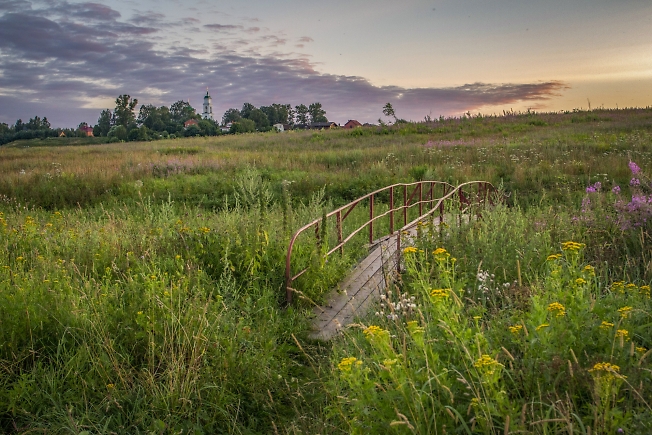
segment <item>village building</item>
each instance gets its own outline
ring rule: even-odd
[[[187,128],[191,126],[192,125],[197,125],[200,123],[195,119],[189,119],[184,123],[184,127]]]
[[[203,108],[202,119],[207,119],[214,120],[213,114],[212,99],[210,96],[207,87],[207,91],[205,97],[204,95]]]
[[[88,137],[93,137],[93,127],[87,126],[83,126],[79,128],[80,131]]]
[[[350,120],[341,128],[350,129],[363,126],[362,125],[362,124],[356,120]]]
[[[334,122],[317,122],[315,123],[311,123],[309,128],[312,129],[328,129],[337,128],[338,126],[339,125]]]
[[[280,132],[284,132],[285,130],[284,124],[280,123],[276,123],[278,124],[274,124],[273,127],[276,131]]]

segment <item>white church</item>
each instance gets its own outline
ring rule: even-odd
[[[207,87],[207,91],[205,97],[204,95],[202,119],[207,119],[214,120],[213,113],[212,100],[210,96]]]

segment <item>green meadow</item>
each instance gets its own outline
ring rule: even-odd
[[[97,434],[343,434],[556,433],[585,434],[646,433],[652,431],[652,308],[650,297],[652,271],[652,108],[546,114],[526,113],[495,117],[477,116],[347,130],[262,133],[95,145],[59,139],[19,141],[0,147],[0,431],[6,433]],[[323,259],[324,246],[316,246],[314,235],[300,239],[292,267],[311,267],[295,284],[302,293],[289,307],[284,304],[285,255],[291,235],[301,226],[365,194],[391,184],[433,179],[453,184],[486,179],[499,189],[501,201],[483,212],[482,219],[436,227],[423,221],[414,247],[404,247],[402,272],[371,312],[330,343],[309,340],[311,301],[323,302],[326,295],[368,251],[364,233],[347,246],[343,255]],[[362,203],[345,222],[347,231],[360,225],[370,213]],[[333,247],[336,231],[329,225],[322,239]]]

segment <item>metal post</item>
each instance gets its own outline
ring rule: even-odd
[[[407,225],[407,208],[408,202],[407,189],[407,185],[403,185],[403,200],[404,198],[403,205],[403,214],[404,226]]]
[[[423,214],[423,181],[420,181],[419,184],[419,216],[421,217]]]
[[[400,229],[397,233],[397,244],[396,249],[397,261],[396,265],[397,269],[397,272],[400,273],[401,249],[401,232]]]
[[[392,185],[390,188],[390,205],[389,203],[390,211],[390,221],[389,223],[390,227],[389,231],[391,235],[392,234],[394,233],[394,188]]]
[[[440,225],[440,230],[441,228],[441,224],[443,223],[444,217],[444,201],[443,199],[440,203],[439,207],[440,215],[439,219]],[[444,183],[443,187],[443,191],[442,198],[446,196],[447,187]]]
[[[342,219],[341,210],[339,210],[336,215],[336,222],[338,237],[338,245],[341,245],[343,236],[342,235]],[[341,255],[343,255],[343,246],[340,246],[339,250]]]
[[[373,193],[370,197],[370,211],[369,232],[369,244],[373,243],[373,227],[374,207],[374,196]]]

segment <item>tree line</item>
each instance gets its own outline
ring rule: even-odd
[[[172,138],[184,136],[212,136],[225,133],[222,128],[229,125],[228,133],[241,133],[259,131],[270,131],[276,123],[292,127],[303,127],[315,122],[328,122],[325,111],[319,101],[308,106],[301,104],[293,108],[290,104],[273,104],[269,106],[256,107],[249,103],[244,103],[241,109],[229,108],[221,118],[222,127],[217,121],[205,119],[187,102],[180,100],[168,106],[141,105],[136,117],[135,110],[139,100],[125,94],[118,97],[113,111],[106,109],[102,111],[93,130],[94,136],[105,136],[111,138],[110,141],[129,140],[148,140],[162,138]],[[185,122],[195,119],[197,123],[186,127]]]
[[[154,140],[158,139],[194,136],[212,136],[225,133],[263,132],[272,130],[276,124],[282,124],[285,128],[307,128],[311,123],[328,122],[323,106],[318,101],[309,105],[274,104],[257,107],[250,103],[244,103],[241,109],[230,108],[222,116],[221,125],[216,121],[205,119],[187,102],[180,100],[168,106],[141,105],[136,116],[138,99],[126,94],[116,97],[114,109],[102,110],[96,123],[93,127],[93,135],[97,137],[107,137],[109,142]],[[0,122],[0,145],[22,139],[57,137],[62,133],[68,137],[83,137],[88,134],[81,128],[89,126],[83,121],[77,128],[53,129],[46,117],[42,118],[37,116],[24,123],[20,118],[13,126]],[[198,123],[186,127],[185,123],[192,119]]]
[[[63,134],[68,137],[83,136],[87,135],[80,130],[72,128],[60,128],[52,129],[47,117],[40,118],[39,116],[36,116],[25,123],[20,118],[12,126],[5,123],[0,123],[0,146],[16,140],[29,139],[44,139],[50,137],[57,137]]]

